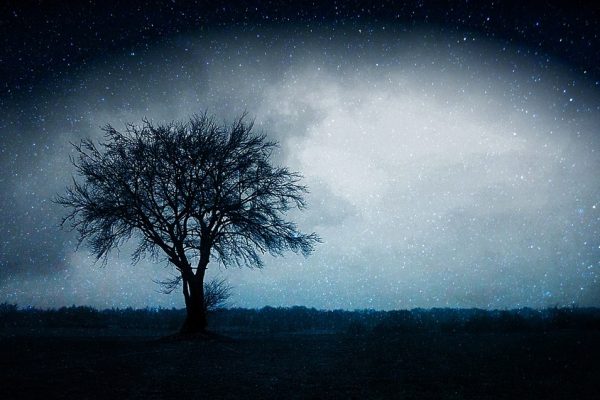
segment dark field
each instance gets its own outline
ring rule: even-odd
[[[37,399],[60,398],[133,398],[137,399],[182,398],[317,398],[500,399],[531,398],[549,399],[596,399],[600,390],[600,333],[565,331],[543,334],[521,333],[406,333],[394,335],[302,334],[244,334],[234,338],[199,341],[178,341],[158,340],[148,332],[128,332],[128,337],[106,332],[63,330],[24,334],[0,338],[0,399],[33,398]]]
[[[213,329],[222,335],[210,339],[176,340],[168,336],[181,318],[181,311],[115,310],[97,311],[87,308],[73,308],[50,311],[31,310],[19,311],[6,306],[0,322],[0,399],[88,399],[239,398],[322,399],[326,398],[473,399],[597,399],[600,392],[600,330],[598,326],[598,310],[563,310],[492,312],[477,310],[418,310],[399,312],[324,312],[305,308],[248,310],[224,310],[213,315]]]

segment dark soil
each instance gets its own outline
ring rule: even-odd
[[[199,398],[218,399],[276,398],[281,399],[385,399],[596,399],[600,390],[600,331],[557,331],[546,333],[411,333],[352,336],[344,334],[240,334],[233,336],[211,336],[207,339],[180,340],[162,333],[143,331],[112,332],[105,329],[0,332],[0,399],[171,399]]]

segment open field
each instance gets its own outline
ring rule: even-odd
[[[0,399],[75,399],[250,398],[315,399],[327,398],[474,399],[596,399],[600,390],[600,332],[596,330],[560,330],[544,333],[536,332],[472,333],[464,332],[368,333],[356,335],[345,333],[245,333],[229,334],[229,338],[191,341],[178,341],[159,339],[168,332],[152,330],[139,330],[55,328],[29,329],[3,328],[0,332]]]

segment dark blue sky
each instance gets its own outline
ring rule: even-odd
[[[309,259],[293,256],[268,260],[263,271],[210,269],[209,274],[225,276],[233,283],[236,306],[303,305],[325,308],[497,307],[546,306],[561,304],[600,305],[600,189],[596,175],[599,168],[600,53],[597,9],[585,2],[491,2],[485,5],[468,2],[359,3],[261,2],[220,5],[210,2],[131,2],[117,7],[101,2],[67,4],[51,2],[4,2],[0,27],[0,135],[0,213],[2,236],[0,247],[0,300],[48,307],[74,303],[101,306],[182,305],[179,296],[160,295],[152,280],[169,273],[168,267],[145,262],[132,266],[126,248],[105,267],[94,266],[84,247],[75,253],[75,237],[56,228],[63,211],[50,201],[70,180],[69,141],[100,136],[99,126],[110,122],[117,127],[149,117],[157,121],[177,120],[206,109],[227,120],[247,109],[261,128],[282,145],[277,160],[303,173],[311,190],[309,210],[294,217],[306,231],[317,231],[325,241]]]

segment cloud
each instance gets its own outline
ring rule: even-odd
[[[345,39],[328,40],[316,33],[289,39],[282,32],[268,31],[255,36],[216,33],[202,37],[184,36],[134,55],[128,54],[102,65],[93,65],[58,92],[35,93],[25,113],[14,107],[1,118],[5,142],[1,165],[7,172],[0,183],[4,242],[0,243],[2,291],[13,301],[44,305],[80,303],[96,305],[183,305],[179,295],[168,297],[155,293],[152,279],[156,271],[168,272],[147,261],[131,267],[126,250],[103,270],[91,265],[83,250],[73,256],[74,235],[55,229],[63,212],[48,201],[65,186],[72,171],[68,163],[69,141],[87,137],[100,138],[100,126],[110,123],[118,128],[147,116],[158,122],[179,119],[207,109],[227,120],[248,109],[258,126],[282,145],[275,161],[302,172],[311,191],[308,211],[292,214],[304,230],[317,231],[325,241],[309,259],[295,256],[268,260],[264,271],[210,269],[211,274],[225,274],[233,283],[238,306],[299,305],[334,308],[382,308],[448,306],[510,307],[522,305],[597,304],[599,266],[600,194],[595,171],[599,170],[597,117],[591,110],[598,97],[580,85],[573,95],[578,108],[556,88],[570,81],[571,76],[560,67],[543,69],[526,55],[508,55],[493,43],[456,44],[454,38],[404,34],[371,36],[369,42],[353,33]]]

